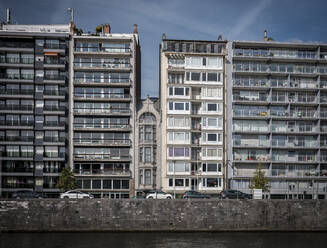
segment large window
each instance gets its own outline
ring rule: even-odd
[[[169,102],[169,111],[189,111],[189,104],[190,106],[189,102]]]
[[[189,97],[190,95],[190,88],[186,87],[169,87],[169,96],[182,97]]]
[[[190,128],[190,118],[188,117],[168,117],[168,127],[173,128]]]
[[[169,162],[168,165],[168,172],[171,173],[189,173],[190,171],[190,163],[188,163],[180,161],[175,161],[177,162]]]
[[[176,158],[188,157],[190,156],[189,149],[190,148],[178,147],[168,147],[168,156],[171,157],[178,157]]]
[[[190,134],[187,132],[168,132],[168,143],[174,143],[185,144],[190,143]]]

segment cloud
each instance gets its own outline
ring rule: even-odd
[[[266,8],[268,7],[268,6],[271,2],[271,0],[261,0],[256,6],[248,11],[242,16],[241,17],[236,24],[231,30],[232,30],[228,35],[229,38],[230,36],[230,39],[234,39],[242,33],[248,30],[251,25],[255,22],[257,17],[260,16],[261,12]]]

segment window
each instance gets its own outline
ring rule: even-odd
[[[210,141],[217,141],[217,134],[208,134],[208,136],[207,140]]]
[[[175,128],[189,128],[190,126],[190,121],[189,117],[168,117],[168,127]]]
[[[169,162],[168,165],[168,172],[171,173],[189,173],[190,171],[190,163],[186,163],[181,161],[178,161],[174,162]]]
[[[210,104],[209,102],[208,107],[208,111],[217,111],[217,104]]]
[[[168,156],[171,157],[189,157],[189,148],[177,147],[168,147]]]
[[[203,187],[212,188],[220,187],[222,186],[222,182],[221,178],[203,178],[202,183],[203,183]]]
[[[145,154],[145,162],[151,162],[151,147],[146,147],[144,148]]]
[[[169,102],[169,110],[174,111],[172,110],[179,111],[189,111],[189,103],[187,102]]]
[[[180,143],[189,143],[190,141],[190,134],[187,132],[168,132],[168,140],[171,144],[173,142]]]
[[[145,183],[143,184],[147,185],[151,185],[151,170],[147,169],[145,171]]]

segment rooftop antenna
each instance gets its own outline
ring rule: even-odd
[[[70,22],[74,22],[74,10],[75,9],[71,8],[66,9],[69,11],[71,15]]]
[[[10,24],[11,22],[10,8],[7,8],[6,10],[7,14],[6,18],[7,16],[7,24]]]

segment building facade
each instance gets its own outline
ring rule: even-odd
[[[137,195],[142,195],[146,192],[153,190],[159,190],[161,183],[160,184],[161,179],[160,175],[161,161],[160,147],[161,141],[161,120],[159,110],[159,102],[158,98],[152,98],[148,97],[139,103],[136,121],[136,164],[134,181],[135,179],[135,191]]]
[[[224,182],[225,138],[225,123],[224,119],[225,109],[225,67],[226,41],[169,40],[164,35],[160,47],[160,82],[159,89],[162,120],[161,161],[161,177],[162,189],[175,195],[181,194],[188,190],[196,190],[210,194],[218,194],[223,188]]]
[[[0,152],[0,195],[9,197],[17,190],[34,190],[52,196],[58,195],[59,191],[55,186],[57,184],[60,171],[65,165],[67,157],[67,124],[68,111],[67,107],[68,97],[68,85],[67,68],[69,64],[68,50],[70,33],[70,25],[9,25],[3,24],[0,30]]]
[[[135,151],[135,134],[136,104],[140,96],[140,48],[136,24],[134,28],[134,32],[129,34],[115,34],[110,32],[110,26],[106,24],[102,26],[102,32],[95,35],[74,35],[71,50],[71,79],[70,92],[71,96],[70,109],[70,163],[77,181],[77,188],[91,193],[96,197],[127,198],[134,193],[134,181]]]
[[[268,40],[266,36],[264,42],[233,41],[228,44],[229,53],[228,84],[229,113],[228,118],[228,155],[229,159],[228,168],[231,188],[246,192],[256,169],[260,164],[270,183],[270,192],[271,198],[277,197],[300,198],[325,198],[327,186],[327,92],[327,46],[319,44],[299,43],[282,43]]]

